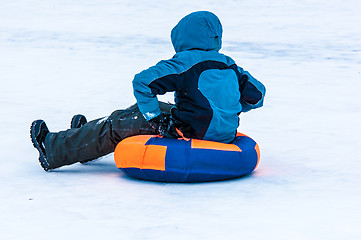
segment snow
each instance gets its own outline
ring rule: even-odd
[[[361,33],[359,25],[361,21],[361,2],[357,0],[273,0],[174,1],[78,0],[14,0],[1,2],[0,13],[0,124],[2,157],[0,163],[0,239],[7,239],[221,239],[361,239],[361,205],[360,175],[361,161],[361,100],[358,94],[361,86]],[[242,115],[240,131],[254,138],[261,148],[261,161],[258,169],[250,176],[230,181],[196,184],[172,184],[145,182],[128,178],[115,167],[112,154],[86,165],[77,164],[46,173],[42,170],[37,161],[38,155],[29,138],[29,128],[32,121],[40,118],[45,120],[51,131],[68,129],[72,115],[80,113],[91,119],[107,116],[114,110],[125,108],[134,103],[131,86],[134,74],[174,54],[169,37],[171,28],[185,15],[195,10],[209,10],[217,14],[223,23],[224,33],[222,52],[233,57],[239,65],[249,71],[267,86],[265,107]],[[160,99],[166,101],[173,99],[170,94]]]

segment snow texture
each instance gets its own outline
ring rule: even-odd
[[[131,1],[105,0],[48,0],[13,0],[1,1],[0,14],[0,130],[1,134],[0,187],[0,239],[88,239],[294,239],[361,239],[361,172],[361,99],[359,93],[361,85],[361,1],[357,0],[254,0],[250,1],[234,0]],[[135,74],[163,59],[171,58],[174,53],[170,40],[170,30],[184,15],[197,10],[210,10],[219,16],[224,27],[223,52],[234,58],[236,62],[266,85],[267,93],[264,107],[242,115],[240,131],[254,138],[261,148],[261,161],[258,169],[250,176],[230,181],[196,184],[173,184],[146,182],[128,178],[115,167],[112,154],[87,165],[77,164],[46,173],[42,170],[37,161],[38,155],[29,138],[29,126],[34,119],[44,119],[51,131],[59,131],[69,127],[71,117],[75,114],[84,114],[89,120],[109,115],[114,110],[128,107],[135,102],[132,92],[131,82]],[[171,101],[173,95],[166,95],[160,100]]]

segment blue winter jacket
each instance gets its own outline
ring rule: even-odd
[[[162,61],[136,75],[133,81],[134,94],[137,100],[138,107],[147,121],[157,116],[161,113],[158,102],[157,95],[161,95],[167,92],[175,92],[175,105],[171,111],[172,117],[190,127],[189,137],[200,139],[229,143],[234,139],[239,125],[239,114],[262,106],[266,88],[246,71],[236,65],[233,59],[218,52],[221,48],[222,26],[217,16],[209,12],[201,11],[192,13],[184,17],[173,29],[171,33],[171,39],[176,53],[171,59]]]

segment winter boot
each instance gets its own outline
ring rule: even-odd
[[[46,155],[44,143],[46,136],[49,132],[45,122],[42,120],[36,120],[31,124],[30,133],[31,140],[33,144],[33,145],[39,152],[39,161],[42,167],[46,172],[47,170],[51,169],[46,157]]]
[[[75,128],[79,128],[83,126],[83,125],[87,123],[87,120],[85,116],[80,114],[76,114],[78,115],[74,115],[71,121],[70,129],[71,127],[71,129]]]

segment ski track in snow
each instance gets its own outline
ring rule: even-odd
[[[359,92],[361,85],[361,33],[358,26],[361,21],[361,2],[356,0],[240,1],[234,0],[212,1],[164,1],[127,1],[123,0],[65,1],[14,0],[1,2],[0,15],[0,122],[2,154],[0,162],[0,239],[109,239],[113,238],[136,239],[361,239],[361,193],[360,189],[361,103]],[[224,28],[223,47],[222,51],[266,85],[267,93],[264,108],[241,115],[240,131],[254,138],[261,147],[261,161],[258,169],[251,175],[236,180],[197,184],[172,184],[145,182],[128,178],[115,167],[112,154],[87,164],[76,164],[45,173],[37,162],[38,155],[29,138],[29,128],[32,121],[40,118],[45,120],[51,131],[59,131],[68,128],[73,114],[83,113],[89,120],[108,116],[113,110],[125,108],[134,103],[131,84],[134,74],[174,54],[169,36],[171,28],[185,15],[196,10],[211,10],[219,16]],[[172,101],[172,94],[159,98],[164,101]]]

